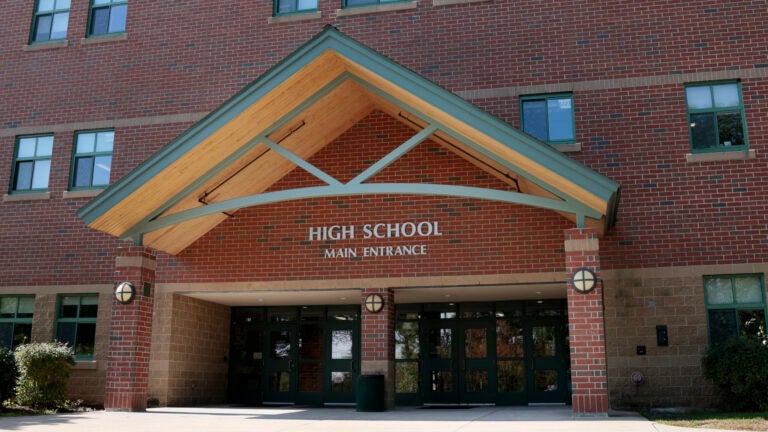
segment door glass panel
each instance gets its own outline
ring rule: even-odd
[[[302,392],[320,392],[322,389],[322,365],[318,362],[302,362],[299,367],[298,386],[298,390]]]
[[[414,361],[409,361],[407,362],[397,362],[395,366],[396,377],[395,378],[396,393],[419,393],[419,363]]]
[[[555,341],[556,327],[552,326],[541,326],[532,328],[533,350],[534,350],[533,355],[536,357],[551,357],[555,355]]]
[[[270,358],[275,359],[289,359],[291,346],[290,338],[290,330],[272,330],[270,333]]]
[[[429,331],[429,358],[452,359],[452,329],[448,328],[434,328]]]
[[[268,311],[268,320],[271,322],[291,322],[296,320],[297,313],[295,308],[270,308]]]
[[[399,322],[396,324],[395,335],[395,359],[417,359],[420,353],[419,328],[418,322]]]
[[[333,330],[331,333],[331,358],[335,360],[340,359],[352,359],[353,343],[353,339],[352,330]]]
[[[487,358],[487,345],[486,328],[469,328],[464,331],[465,345],[465,358]]]
[[[465,390],[468,392],[484,392],[488,390],[488,371],[484,370],[472,370],[465,372]]]
[[[461,305],[461,318],[489,318],[494,315],[493,308],[491,304],[482,303],[473,304]]]
[[[328,309],[328,320],[345,321],[355,321],[359,320],[359,308],[352,306],[336,306]]]
[[[302,307],[300,321],[322,321],[324,317],[324,308],[320,307]]]
[[[524,391],[525,385],[525,375],[524,360],[505,360],[497,362],[497,372],[498,392],[520,392]]]
[[[433,392],[452,392],[452,371],[431,371],[430,378],[431,376],[430,390]]]
[[[431,319],[453,319],[457,316],[455,304],[428,304],[424,306],[424,317]]]
[[[347,371],[335,371],[331,373],[331,392],[352,392],[352,373]]]
[[[320,326],[316,325],[302,325],[300,329],[299,346],[299,354],[301,359],[305,360],[309,359],[312,360],[321,358],[322,354],[323,340],[322,342],[322,330]]]
[[[497,337],[496,335],[497,357],[501,358],[512,357],[524,357],[524,330],[519,323],[505,320],[498,320],[496,327]]]
[[[534,374],[534,387],[535,391],[544,392],[557,390],[557,370],[537,370]]]
[[[286,371],[272,371],[269,376],[269,390],[272,392],[290,392],[290,372]]]

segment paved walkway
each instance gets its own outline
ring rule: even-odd
[[[172,408],[151,409],[142,413],[108,412],[101,411],[58,415],[0,418],[0,431],[72,432],[252,432],[512,432],[516,431],[539,432],[704,432],[704,429],[676,428],[655,424],[637,415],[610,417],[574,417],[570,407],[477,407],[469,409],[401,408],[379,413],[358,413],[352,408],[304,408],[288,407],[274,408],[264,407],[252,408],[218,407]]]

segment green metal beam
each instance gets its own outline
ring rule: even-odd
[[[426,128],[419,132],[357,176],[348,182],[349,185],[360,184],[366,181],[388,166],[396,160],[401,157],[417,145],[425,140],[438,130],[435,125],[429,125]]]
[[[343,184],[333,177],[326,173],[289,150],[272,141],[265,137],[262,137],[262,142],[271,149],[308,172],[319,179],[332,186],[340,186]]]
[[[134,238],[139,235],[205,216],[238,209],[266,204],[303,199],[313,199],[338,196],[384,194],[419,195],[428,195],[467,198],[518,204],[574,214],[583,221],[585,217],[600,219],[603,215],[594,210],[577,208],[571,203],[559,200],[514,192],[463,186],[430,184],[376,183],[374,184],[351,184],[340,186],[316,186],[264,193],[217,202],[187,210],[140,224],[122,235],[123,238]]]

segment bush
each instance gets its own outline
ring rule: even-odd
[[[0,348],[0,402],[13,397],[18,372],[13,352],[4,348]]]
[[[766,390],[768,386],[768,346],[761,341],[753,340],[733,340],[722,344],[709,352],[702,360],[705,376],[713,381],[720,392],[721,404],[723,409],[729,411],[763,411],[768,410],[768,394]]]
[[[19,377],[16,389],[16,400],[19,405],[29,406],[36,409],[47,409],[66,406],[67,386],[70,373],[70,365],[74,364],[74,354],[72,349],[64,344],[52,342],[53,343],[34,343],[19,346],[15,351],[16,361],[19,373]]]

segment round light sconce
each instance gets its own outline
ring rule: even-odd
[[[595,289],[597,282],[597,278],[594,272],[589,269],[585,268],[581,268],[574,272],[571,281],[575,290],[580,293],[586,294]]]
[[[365,297],[364,302],[365,308],[368,312],[375,313],[379,313],[383,309],[384,305],[384,301],[383,297],[379,294],[371,294]]]
[[[131,302],[135,297],[136,293],[136,289],[134,285],[130,282],[120,282],[122,283],[117,284],[114,290],[114,296],[117,301],[122,304],[127,304]]]

